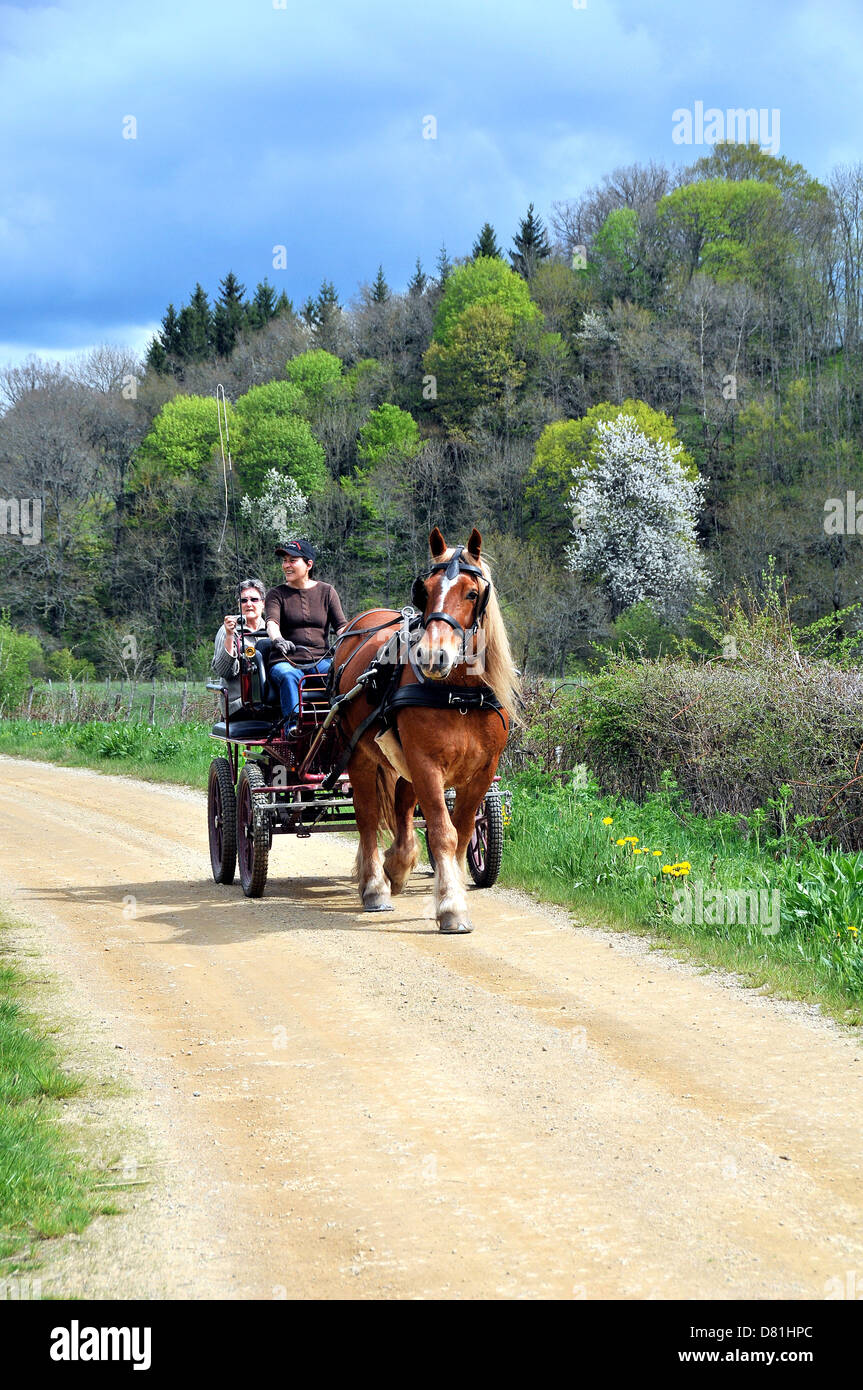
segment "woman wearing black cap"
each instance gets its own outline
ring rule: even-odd
[[[273,639],[268,657],[270,681],[278,688],[282,711],[289,725],[297,711],[299,682],[302,675],[329,671],[332,662],[324,655],[327,649],[327,629],[333,626],[338,634],[347,623],[338,595],[334,587],[310,577],[317,553],[308,541],[289,541],[277,547],[275,553],[281,559],[285,582],[269,590],[266,596],[265,611],[267,634]]]

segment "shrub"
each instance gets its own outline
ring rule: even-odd
[[[11,626],[8,610],[0,610],[0,711],[11,709],[19,704],[31,680],[30,664],[41,658],[41,648],[39,642],[29,635],[16,630]]]

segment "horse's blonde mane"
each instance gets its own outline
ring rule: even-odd
[[[513,660],[508,637],[501,612],[489,565],[484,556],[479,559],[479,566],[490,586],[489,597],[482,624],[485,640],[484,660],[485,664],[484,678],[504,708],[512,727],[521,725],[521,681]],[[440,560],[449,559],[454,552],[454,547],[449,547]]]

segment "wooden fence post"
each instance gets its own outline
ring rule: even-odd
[[[185,720],[187,714],[188,696],[188,682],[184,680],[183,687],[181,708],[180,717],[181,722]]]
[[[35,686],[31,684],[29,688],[28,695],[27,712],[26,717],[30,720]]]
[[[156,693],[156,678],[154,674],[152,678],[151,695],[150,702],[149,721],[150,725],[154,725],[155,721]]]
[[[128,705],[127,718],[131,719],[133,702],[136,686],[136,682],[133,682],[130,677],[129,700]]]

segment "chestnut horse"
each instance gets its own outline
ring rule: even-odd
[[[519,682],[487,563],[481,557],[482,537],[474,527],[466,547],[449,548],[437,526],[429,535],[432,571],[414,584],[413,602],[422,612],[422,625],[394,681],[400,693],[405,685],[413,688],[402,700],[429,698],[429,704],[397,703],[391,729],[381,737],[374,719],[361,735],[348,764],[360,841],[355,869],[365,911],[389,911],[391,894],[400,893],[420,854],[412,820],[417,801],[426,820],[427,838],[435,863],[435,916],[442,933],[471,932],[464,887],[466,851],[474,830],[476,811],[491,784],[512,723],[518,717]],[[354,618],[338,642],[336,695],[351,690],[374,656],[386,660],[384,649],[404,620],[398,612],[377,609]],[[375,710],[377,700],[363,694],[344,706],[342,733],[348,741]],[[381,858],[377,839],[384,825],[394,840]],[[458,698],[460,689],[466,709],[440,707],[441,699]],[[456,788],[455,804],[450,817],[443,792]]]

